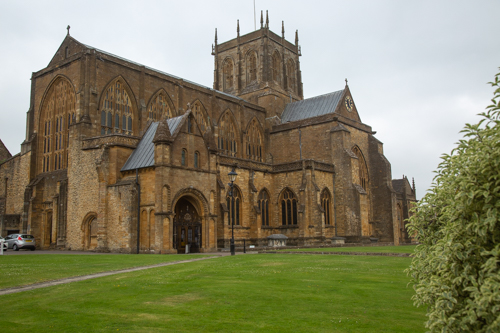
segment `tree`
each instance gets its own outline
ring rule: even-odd
[[[416,293],[413,297],[415,306],[428,305],[426,327],[432,332],[500,332],[500,81],[500,72],[490,84],[495,88],[493,103],[480,115],[482,119],[476,125],[466,124],[462,132],[464,136],[449,155],[443,155],[434,179],[432,188],[416,206],[407,228],[420,244],[416,247],[412,263],[406,271],[410,277]]]

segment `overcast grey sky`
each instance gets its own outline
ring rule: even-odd
[[[441,154],[449,153],[461,136],[459,132],[466,122],[479,122],[478,114],[489,104],[493,90],[487,83],[492,80],[500,65],[500,25],[498,21],[500,0],[463,1],[459,0],[409,1],[394,0],[338,1],[255,0],[258,29],[260,10],[269,10],[271,31],[281,34],[281,21],[285,21],[285,36],[294,43],[294,33],[297,28],[302,49],[301,66],[305,98],[343,89],[346,77],[362,121],[377,131],[376,137],[384,143],[384,153],[391,163],[393,178],[415,177],[418,198],[429,188]],[[254,0],[114,1],[19,1],[0,0],[0,103],[0,137],[12,154],[18,153],[25,136],[25,122],[29,104],[31,73],[46,67],[66,35],[66,25],[71,25],[71,35],[81,42],[134,61],[210,87],[213,81],[213,58],[210,54],[216,27],[220,43],[236,37],[236,22],[239,18],[242,35],[254,30]]]

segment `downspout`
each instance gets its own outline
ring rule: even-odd
[[[139,254],[140,238],[140,194],[141,190],[140,185],[138,178],[138,169],[136,169],[136,184],[138,188],[138,193],[137,212],[137,254]]]
[[[301,135],[301,131],[300,127],[298,128],[299,134],[299,144],[300,156],[300,160],[302,160],[302,148]]]
[[[335,193],[336,190],[335,183],[336,174],[334,172],[333,177],[333,203],[334,221],[335,237],[337,237],[337,229],[336,214],[336,210]]]

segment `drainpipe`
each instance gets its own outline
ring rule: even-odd
[[[140,194],[141,190],[140,185],[138,178],[138,169],[136,169],[136,184],[138,188],[138,193],[137,212],[137,254],[139,254],[140,238]]]
[[[334,221],[335,237],[337,237],[337,229],[336,214],[336,210],[335,193],[335,189],[336,191],[335,184],[335,180],[336,176],[334,172],[333,177],[333,197]]]

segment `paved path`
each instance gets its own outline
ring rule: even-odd
[[[147,266],[136,267],[132,268],[98,273],[88,275],[65,278],[57,280],[53,280],[45,282],[39,283],[34,284],[26,286],[14,287],[4,289],[0,289],[0,295],[4,295],[16,293],[31,290],[52,286],[74,282],[97,278],[102,277],[124,273],[132,272],[136,271],[165,266],[183,263],[193,262],[203,260],[217,258],[228,254],[221,254],[213,255],[213,256],[191,259],[177,261],[158,264]]]

